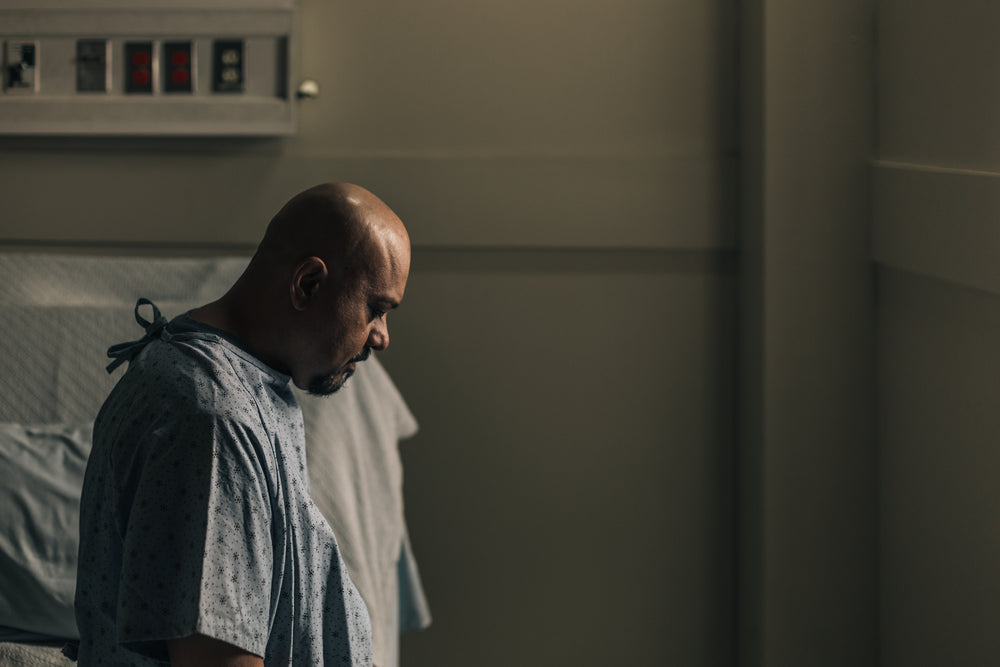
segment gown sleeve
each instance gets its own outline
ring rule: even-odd
[[[273,568],[273,501],[276,491],[267,458],[272,451],[264,437],[241,424],[210,415],[193,415],[154,430],[146,443],[138,443],[115,477],[121,480],[119,516],[123,542],[122,565],[117,604],[118,642],[137,652],[162,661],[166,655],[165,640],[200,633],[231,644],[263,657],[270,627]]]

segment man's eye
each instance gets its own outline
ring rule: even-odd
[[[386,315],[386,311],[374,306],[369,306],[370,315],[372,320],[381,318]]]

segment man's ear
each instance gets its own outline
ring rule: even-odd
[[[293,280],[290,286],[290,295],[293,308],[300,311],[305,310],[319,292],[328,275],[328,270],[323,260],[313,255],[300,261],[296,266],[292,276]]]

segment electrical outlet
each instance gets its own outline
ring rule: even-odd
[[[125,62],[125,93],[151,94],[154,89],[154,77],[155,69],[153,43],[146,41],[144,42],[126,42],[124,46]]]
[[[102,39],[79,39],[76,45],[76,91],[81,92],[107,93],[109,89],[110,74],[109,69],[110,60],[109,55],[109,41]]]
[[[165,42],[163,46],[163,91],[170,93],[192,93],[194,88],[194,54],[191,41]]]
[[[244,44],[243,40],[226,39],[213,41],[213,59],[212,63],[213,77],[213,91],[227,93],[241,93],[244,89],[245,66],[244,57]]]
[[[38,42],[31,40],[8,40],[5,45],[4,54],[4,87],[8,93],[37,93],[39,83],[38,72]]]

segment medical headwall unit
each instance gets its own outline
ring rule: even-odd
[[[137,135],[272,136],[292,134],[295,129],[295,98],[292,90],[291,53],[294,38],[295,8],[294,0],[0,0],[0,61],[0,135]]]

